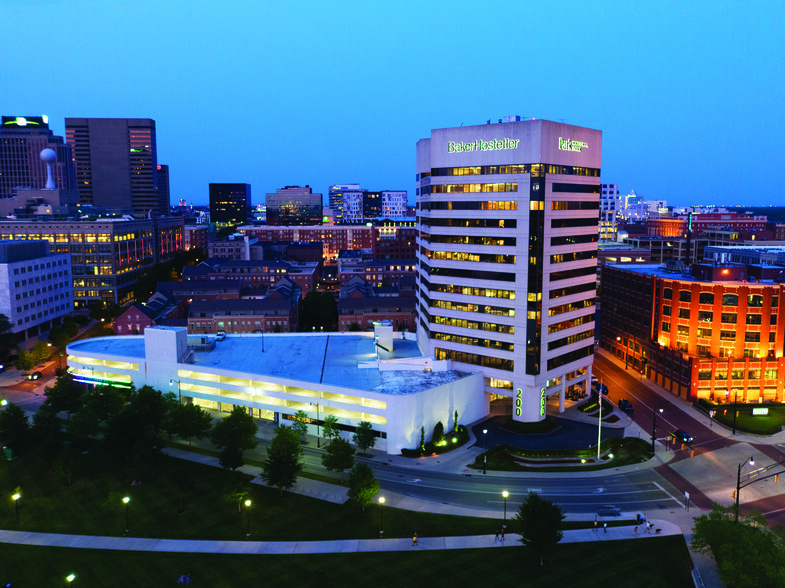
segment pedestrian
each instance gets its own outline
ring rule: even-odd
[[[504,529],[502,529],[501,532],[500,538],[500,542],[503,546],[504,544],[505,538]]]
[[[603,526],[605,534],[606,532],[607,534],[607,522],[605,522]]]
[[[413,541],[412,546],[414,546],[416,547],[418,543],[418,538],[416,530],[413,535]]]
[[[638,534],[638,528],[636,525],[634,528],[634,538],[637,538]]]
[[[498,529],[495,534],[495,537],[494,542],[497,544],[500,538],[500,532]]]
[[[648,521],[646,521],[646,533],[649,534],[650,534],[651,530],[651,523]]]
[[[598,531],[598,522],[595,518],[593,531],[596,532]]]

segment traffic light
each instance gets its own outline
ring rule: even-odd
[[[681,445],[681,450],[684,450],[685,449],[685,445],[683,442]]]
[[[735,499],[736,497],[736,492],[734,489],[732,492],[732,498]]]
[[[695,452],[694,449],[691,449],[690,452],[690,457],[693,457]]]
[[[774,479],[775,483],[778,483],[779,481],[778,477],[779,478],[778,474],[775,474]]]

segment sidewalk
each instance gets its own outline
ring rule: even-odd
[[[370,539],[326,541],[297,541],[275,542],[241,541],[179,540],[144,538],[87,536],[83,535],[64,535],[10,531],[0,531],[0,543],[11,543],[40,546],[133,551],[152,551],[194,553],[246,554],[272,554],[279,555],[321,553],[344,553],[390,551],[408,551],[413,549],[442,550],[520,546],[518,535],[508,534],[503,542],[496,542],[494,535],[450,537],[418,537],[418,546],[413,548],[411,538]],[[564,531],[563,543],[594,541],[609,541],[634,538],[633,526],[594,529],[587,529]],[[661,530],[660,535],[681,535],[681,530],[676,524],[663,520],[652,520],[653,526]],[[653,532],[647,536],[642,525],[638,530],[638,539],[645,539],[658,536]]]

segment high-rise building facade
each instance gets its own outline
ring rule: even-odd
[[[601,240],[615,240],[617,233],[617,215],[621,209],[621,199],[619,195],[618,186],[615,184],[601,184],[600,201],[599,235]]]
[[[168,184],[165,189],[167,201],[164,207],[159,185],[155,120],[149,119],[99,118],[65,118],[66,139],[73,151],[73,159],[76,169],[77,183],[82,203],[114,210],[130,211],[136,214],[160,215],[168,213]]]
[[[418,344],[422,352],[441,360],[451,359],[456,368],[483,372],[488,398],[512,397],[512,418],[522,421],[543,420],[547,396],[558,393],[562,411],[566,395],[577,388],[588,389],[594,348],[596,277],[602,131],[541,120],[520,121],[510,116],[505,123],[431,130],[431,136],[417,142],[418,286]]]
[[[381,192],[381,216],[391,218],[400,218],[406,216],[407,200],[407,192],[398,190],[385,190]]]
[[[298,186],[287,186],[273,193],[266,193],[266,224],[274,226],[310,226],[322,224],[322,193],[313,193],[309,186],[302,187]]]
[[[29,117],[3,116],[0,126],[0,199],[15,198],[17,188],[45,189],[47,179],[47,166],[40,156],[42,150],[48,148],[54,150],[58,158],[52,164],[52,173],[55,187],[60,190],[73,190],[77,186],[70,146],[61,137],[55,136],[49,128],[47,117]]]
[[[333,211],[334,224],[343,224],[343,194],[346,192],[361,192],[359,184],[340,184],[336,185],[330,185],[328,192],[328,205]]]
[[[210,221],[219,226],[225,226],[242,224],[248,221],[251,210],[251,185],[243,183],[209,183]]]

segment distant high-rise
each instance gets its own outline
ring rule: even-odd
[[[164,194],[160,192],[155,120],[149,119],[99,118],[65,118],[66,139],[73,151],[78,186],[82,203],[110,209],[130,211],[137,214],[167,214],[169,206],[167,185]]]
[[[344,205],[344,193],[353,192],[362,192],[360,188],[359,184],[341,184],[330,186],[328,194],[328,205],[333,210],[334,216],[334,222],[341,225],[344,221],[343,217]]]
[[[407,191],[400,191],[386,190],[381,192],[381,216],[392,218],[406,217],[407,197]]]
[[[158,184],[159,208],[168,211],[170,206],[169,171],[169,166],[165,164],[157,164],[158,174]]]
[[[617,232],[617,216],[621,209],[621,200],[619,195],[618,186],[615,184],[601,184],[600,203],[599,232],[599,236],[601,240],[615,240]]]
[[[40,154],[43,149],[52,149],[57,155],[56,161],[52,164],[53,179],[57,189],[66,191],[76,189],[76,180],[70,147],[62,137],[55,136],[49,128],[47,117],[29,117],[3,116],[0,126],[0,200],[14,197],[17,188],[45,189],[47,174],[46,164],[41,159]]]
[[[321,225],[322,215],[322,193],[312,193],[311,187],[287,186],[283,189],[279,189],[274,193],[266,193],[266,221],[268,225],[279,226]]]
[[[251,210],[251,185],[244,183],[209,183],[210,221],[220,226],[239,225],[248,221]]]

